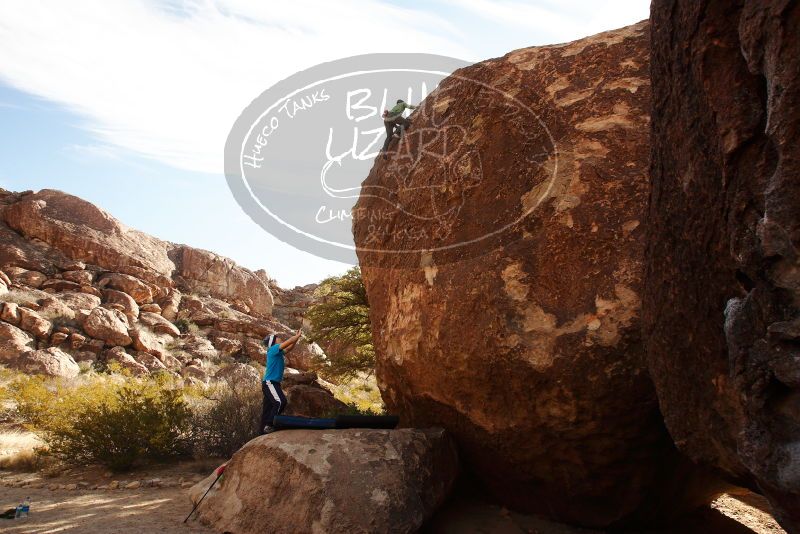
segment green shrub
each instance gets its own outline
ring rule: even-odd
[[[227,458],[249,441],[259,435],[260,416],[263,401],[261,391],[257,388],[232,387],[225,384],[208,388],[201,399],[197,399],[192,423],[195,453]]]
[[[142,379],[106,377],[96,376],[86,378],[80,385],[68,385],[56,381],[48,383],[40,377],[22,377],[7,387],[16,402],[18,415],[34,430],[38,432],[47,446],[50,455],[69,463],[99,463],[118,471],[130,469],[139,459],[162,459],[189,454],[191,441],[190,424],[191,413],[183,397],[183,389],[176,388],[166,376]]]
[[[316,301],[308,310],[305,317],[311,322],[311,328],[308,337],[310,341],[318,343],[326,353],[324,358],[315,358],[315,370],[323,377],[332,381],[347,380],[364,373],[369,374],[374,373],[375,355],[372,337],[367,295],[359,267],[354,267],[341,276],[331,277],[322,281],[315,291]]]

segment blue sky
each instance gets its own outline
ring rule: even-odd
[[[400,2],[365,0],[266,2],[251,0],[83,0],[79,2],[24,0],[5,0],[0,3],[0,155],[0,187],[12,190],[55,188],[86,198],[131,226],[167,240],[183,243],[221,253],[252,269],[263,268],[283,286],[309,283],[346,270],[347,265],[315,257],[274,239],[242,213],[229,192],[221,169],[224,141],[234,120],[248,103],[275,82],[318,63],[357,54],[380,52],[429,52],[475,61],[498,56],[516,48],[563,42],[637,22],[648,16],[649,0],[545,0],[533,1],[445,0]]]

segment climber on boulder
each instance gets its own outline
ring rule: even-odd
[[[261,434],[267,434],[274,431],[273,421],[276,416],[283,412],[286,407],[287,401],[281,387],[281,383],[284,373],[285,361],[284,356],[294,348],[302,335],[302,330],[298,330],[296,334],[282,342],[276,333],[270,335],[262,341],[267,348],[265,373],[262,382],[263,404],[260,428]]]
[[[405,130],[411,125],[411,121],[403,116],[405,109],[416,109],[417,106],[408,104],[401,99],[398,99],[395,106],[389,110],[385,110],[383,114],[383,118],[387,136],[381,151],[386,159],[389,145],[394,136],[400,137]]]

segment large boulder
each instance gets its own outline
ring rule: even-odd
[[[133,341],[133,347],[135,350],[145,352],[161,358],[168,351],[168,347],[174,343],[174,339],[170,336],[154,332],[149,328],[145,326],[137,324],[128,331]]]
[[[9,364],[15,361],[22,354],[35,349],[35,340],[31,335],[19,328],[4,321],[0,321],[0,363]]]
[[[655,0],[652,5],[653,41],[652,195],[643,314],[647,359],[667,426],[680,449],[697,461],[709,464],[726,473],[731,481],[763,492],[773,504],[778,519],[789,532],[800,532],[800,284],[800,160],[796,143],[800,129],[800,11],[796,5],[778,0],[723,1]]]
[[[0,320],[4,321],[15,326],[19,325],[21,319],[19,310],[19,306],[13,302],[5,302],[0,304],[1,307],[0,312]]]
[[[284,431],[254,439],[237,452],[227,465],[223,479],[198,510],[201,520],[218,531],[239,534],[270,532],[372,533],[376,532],[415,533],[445,499],[457,475],[458,463],[455,446],[442,429],[352,430],[308,431],[304,430]],[[195,486],[191,493],[197,500],[217,476],[213,475]]]
[[[179,273],[184,282],[184,288],[196,293],[209,294],[215,297],[227,300],[232,300],[236,299],[245,301],[250,311],[258,315],[270,315],[273,305],[273,298],[269,288],[266,276],[257,274],[238,265],[229,259],[204,250],[179,245],[175,250],[173,254],[179,267]]]
[[[134,299],[137,304],[152,302],[153,296],[153,288],[145,282],[131,275],[119,273],[108,273],[101,276],[98,281],[99,286],[113,289],[128,294]]]
[[[339,414],[345,414],[348,410],[348,406],[340,400],[336,399],[330,391],[317,385],[298,385],[284,389],[287,399],[287,407],[284,415],[290,415],[306,417],[332,417]]]
[[[20,319],[19,327],[30,333],[37,338],[42,339],[48,338],[52,329],[52,323],[48,320],[41,316],[38,312],[25,307],[20,307],[18,308]]]
[[[0,215],[5,224],[29,240],[35,238],[48,244],[60,254],[45,254],[54,261],[65,263],[64,257],[82,260],[111,270],[124,265],[137,266],[170,276],[175,267],[167,255],[167,243],[127,227],[99,208],[80,198],[59,191],[46,189],[35,193],[25,195],[3,209]],[[23,265],[32,262],[33,252],[28,252],[29,246],[20,246],[21,251],[13,262],[9,258],[8,263]]]
[[[17,359],[10,363],[10,367],[23,371],[30,374],[40,374],[51,376],[69,378],[77,376],[80,372],[80,368],[71,355],[56,347],[48,347],[50,348],[39,350],[26,352],[20,355]]]
[[[132,339],[129,335],[129,323],[125,314],[119,310],[102,307],[96,307],[89,315],[83,323],[83,327],[87,334],[93,337],[104,341],[111,346],[126,346],[132,344]]]
[[[178,317],[178,312],[180,307],[182,295],[180,291],[176,289],[171,289],[166,297],[160,300],[159,303],[162,309],[161,313],[163,317],[170,321],[175,321]]]
[[[124,312],[131,321],[138,319],[139,313],[140,311],[137,303],[132,296],[122,291],[107,288],[102,291],[104,302],[108,304],[117,304],[122,306]]]
[[[64,292],[56,295],[57,298],[67,307],[74,312],[81,310],[88,310],[90,311],[99,306],[101,302],[100,298],[94,295],[83,292]]]
[[[212,343],[206,338],[199,335],[189,334],[181,337],[180,344],[180,349],[192,356],[204,360],[212,359],[219,356],[219,352]]]
[[[180,335],[180,332],[176,326],[159,314],[150,312],[142,311],[139,316],[139,320],[141,323],[151,327],[154,332],[168,335],[176,337]]]
[[[704,504],[714,489],[674,483],[691,472],[676,452],[663,425],[645,363],[640,328],[645,213],[648,198],[649,32],[645,22],[562,45],[524,49],[459,70],[441,83],[412,116],[413,127],[388,160],[377,159],[354,210],[354,235],[370,304],[379,384],[388,409],[413,426],[442,425],[457,438],[466,464],[506,505],[593,527],[652,521]]]

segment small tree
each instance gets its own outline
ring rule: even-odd
[[[372,337],[367,295],[359,267],[354,267],[341,276],[330,277],[321,282],[315,293],[319,301],[311,306],[306,315],[311,324],[310,340],[319,344],[325,351],[328,360],[318,363],[320,373],[333,379],[346,379],[355,377],[360,373],[372,374],[374,370],[375,354]]]

